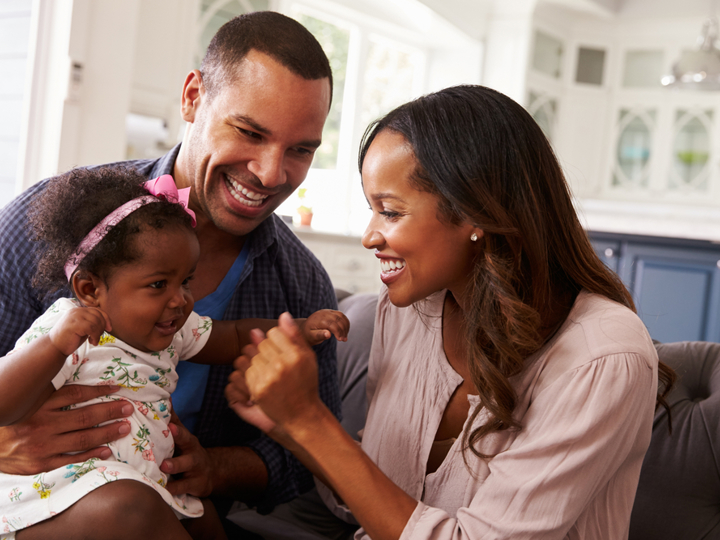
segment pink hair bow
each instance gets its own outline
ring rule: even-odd
[[[171,175],[166,174],[152,180],[145,182],[144,187],[148,192],[157,197],[171,202],[175,202],[181,204],[192,219],[192,226],[196,227],[196,217],[194,212],[188,207],[189,201],[190,187],[186,188],[178,189]]]

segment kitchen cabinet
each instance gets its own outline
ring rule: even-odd
[[[689,340],[720,341],[720,245],[712,242],[595,232],[590,232],[589,236],[598,255],[608,267],[616,271],[633,296],[638,313],[654,339],[665,342]]]

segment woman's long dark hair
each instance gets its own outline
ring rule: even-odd
[[[508,379],[523,370],[525,359],[541,348],[565,319],[578,293],[583,289],[606,297],[635,310],[632,297],[618,277],[600,261],[577,217],[566,181],[552,149],[538,125],[520,105],[497,91],[481,86],[457,86],[428,95],[401,106],[370,126],[364,135],[359,158],[360,170],[369,148],[377,134],[386,129],[402,134],[414,151],[418,166],[412,179],[416,188],[439,196],[439,219],[453,224],[468,220],[484,231],[483,244],[467,294],[470,308],[465,314],[465,321],[470,372],[483,404],[490,414],[488,422],[464,434],[465,447],[485,458],[476,448],[476,442],[493,431],[520,427],[512,416],[518,399]],[[663,398],[674,380],[673,371],[661,364],[659,402],[665,406]],[[479,408],[473,412],[472,421],[481,412]]]

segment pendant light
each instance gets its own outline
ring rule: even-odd
[[[720,90],[720,50],[716,45],[719,32],[718,19],[713,15],[704,22],[701,34],[698,38],[698,49],[693,51],[684,51],[679,59],[672,67],[672,73],[663,77],[661,81],[662,85],[668,88],[672,88],[692,90],[715,91]]]

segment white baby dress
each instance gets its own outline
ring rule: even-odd
[[[128,419],[131,426],[130,434],[107,445],[113,452],[115,459],[102,460],[95,458],[40,474],[28,476],[0,474],[0,540],[13,537],[12,533],[49,518],[65,510],[95,488],[120,479],[133,479],[151,485],[174,510],[178,516],[197,517],[203,514],[200,499],[187,495],[173,497],[165,488],[168,476],[158,468],[163,460],[173,455],[174,443],[168,427],[171,406],[169,398],[177,383],[176,367],[178,360],[192,357],[204,347],[211,332],[212,321],[193,312],[167,349],[151,353],[139,351],[107,333],[103,334],[97,347],[86,342],[69,357],[52,382],[56,389],[68,384],[95,385],[120,385],[120,391],[77,405],[80,407],[99,402],[126,400],[134,405],[134,412]],[[14,350],[18,350],[42,335],[47,334],[67,311],[80,305],[74,300],[61,298],[46,311],[17,342]]]

